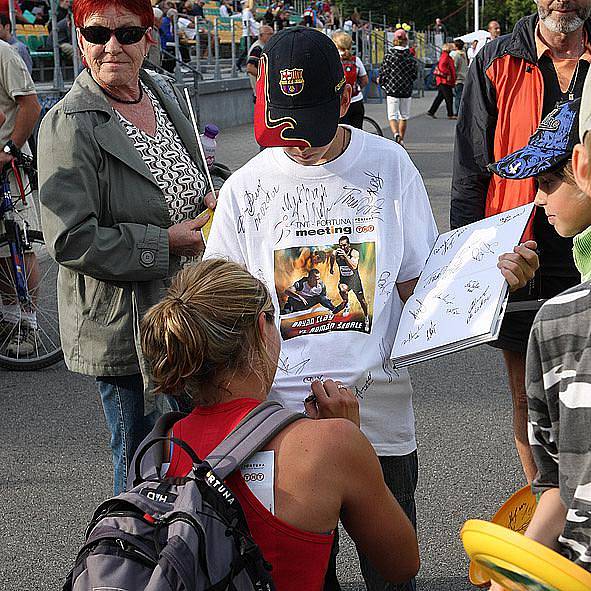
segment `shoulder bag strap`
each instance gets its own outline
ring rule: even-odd
[[[245,461],[264,446],[288,425],[298,420],[306,417],[302,414],[286,409],[279,403],[275,401],[265,401],[250,412],[239,424],[209,455],[205,460],[219,479],[225,479]]]

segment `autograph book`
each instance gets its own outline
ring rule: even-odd
[[[392,353],[392,360],[397,367],[407,366],[491,341],[497,339],[505,311],[508,297],[508,284],[497,267],[499,254],[513,251],[514,246],[520,242],[533,211],[535,204],[531,203],[440,235],[431,252],[413,294],[406,303],[403,309]]]

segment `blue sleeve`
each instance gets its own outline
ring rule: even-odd
[[[33,68],[33,63],[32,58],[28,49],[22,42],[17,47],[19,53],[26,65],[28,71],[31,75]]]
[[[162,21],[160,28],[161,39],[161,43],[162,49],[167,50],[167,42],[173,42],[174,39],[172,31],[171,22],[166,16]]]

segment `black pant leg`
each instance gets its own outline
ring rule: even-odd
[[[404,456],[380,456],[379,458],[382,468],[385,482],[416,529],[416,508],[414,496],[418,480],[418,459],[417,450]],[[416,591],[416,582],[414,578],[404,583],[396,584],[385,581],[369,562],[368,558],[358,552],[362,574],[368,591]]]
[[[438,92],[428,112],[433,115],[436,113],[439,107],[443,101],[444,99],[442,91],[442,86],[444,85],[439,85],[437,88]]]
[[[338,526],[335,531],[335,537],[327,570],[324,583],[323,591],[341,591],[341,587],[337,577],[336,568],[337,557],[339,550],[339,539]]]
[[[448,117],[454,116],[453,105],[453,90],[451,86],[447,85],[440,85],[446,105],[447,113]]]

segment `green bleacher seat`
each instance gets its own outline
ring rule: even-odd
[[[31,52],[36,52],[42,48],[43,46],[43,40],[39,37],[33,35],[29,35],[26,40],[26,43],[28,47]]]

